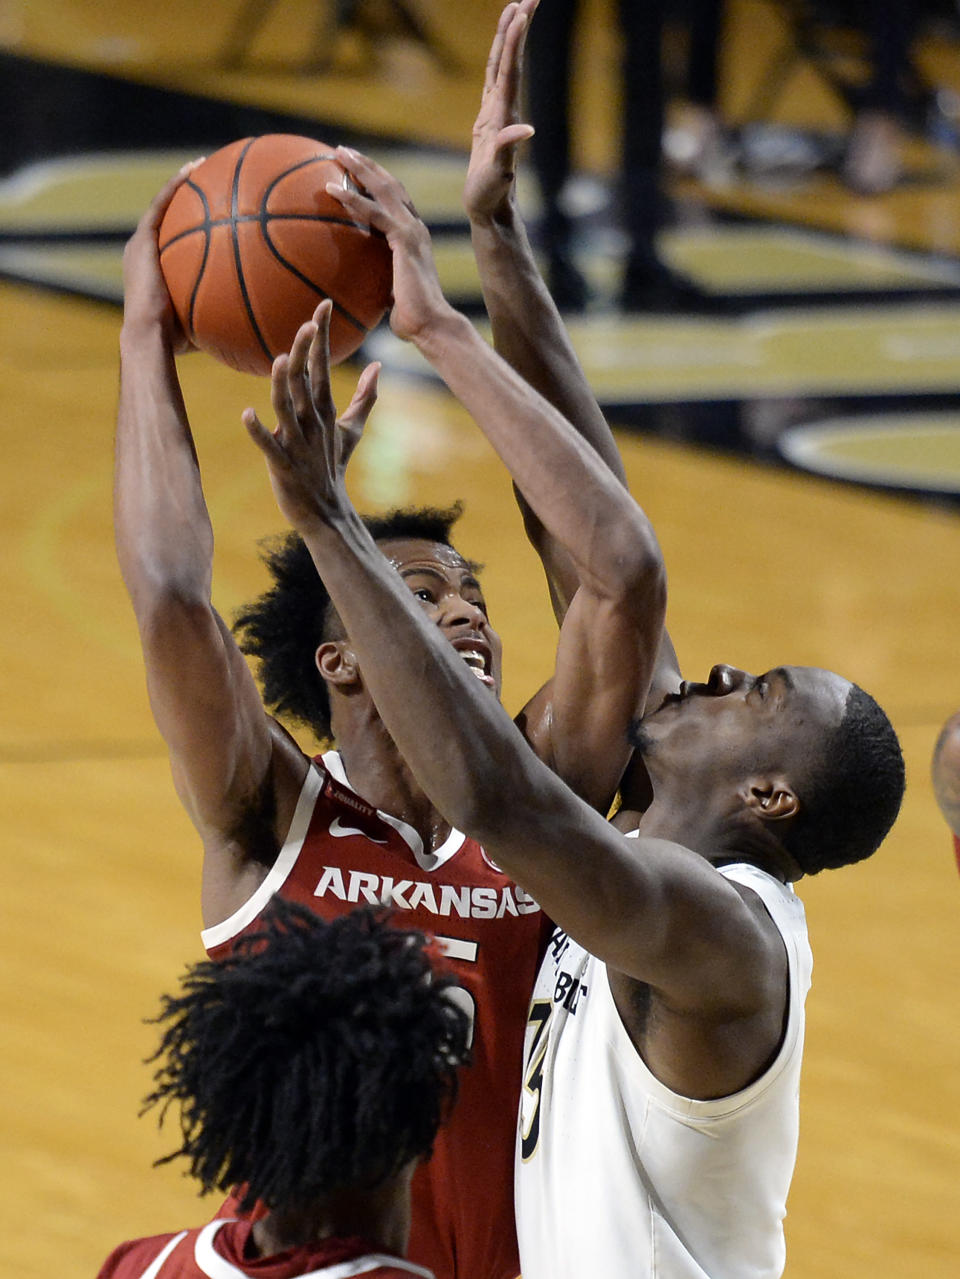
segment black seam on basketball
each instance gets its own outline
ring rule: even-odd
[[[350,218],[333,215],[269,212],[265,211],[260,217],[260,222],[289,221],[297,221],[327,223],[352,228],[364,233],[382,234],[372,227],[366,224],[356,222]]]
[[[240,221],[238,196],[240,173],[244,159],[256,139],[251,137],[237,159],[233,177],[231,197],[231,237],[233,246],[235,265],[240,289],[244,304],[254,335],[267,358],[272,362],[273,355],[264,339],[254,314],[251,301],[245,281],[236,225]]]
[[[287,213],[262,213],[242,214],[236,216],[203,221],[179,232],[162,246],[161,252],[186,237],[199,231],[207,231],[214,228],[253,222],[260,223],[278,221],[299,221],[325,223],[353,228],[364,234],[369,234],[385,240],[384,234],[374,227],[332,215]]]
[[[368,331],[368,327],[354,316],[323,288],[307,276],[280,253],[270,237],[268,223],[273,219],[268,215],[261,217],[261,232],[265,245],[278,262],[297,279],[305,284],[323,299],[329,298],[333,305],[334,310],[344,319],[363,334]]]
[[[275,186],[291,174],[319,161],[329,161],[341,168],[332,154],[328,153],[308,157],[300,161],[278,174],[267,187],[260,206],[264,209]]]
[[[326,215],[294,214],[275,214],[268,211],[267,206],[271,195],[276,186],[290,174],[322,161],[337,162],[332,154],[319,154],[302,160],[274,178],[266,189],[261,203],[260,214],[261,233],[266,246],[280,264],[294,276],[309,287],[322,298],[329,298],[338,314],[363,334],[367,333],[367,326],[358,320],[325,290],[308,277],[282,255],[271,240],[268,227],[270,222],[277,220],[289,221],[322,222],[353,227],[364,232],[369,229],[349,218]]]
[[[188,311],[188,335],[192,340],[195,335],[194,315],[198,293],[209,255],[211,236],[210,232],[209,205],[204,191],[198,186],[188,180],[188,184],[196,191],[202,202],[205,214],[203,226],[204,232],[204,246],[200,267],[195,278]]]
[[[163,243],[158,245],[158,250],[161,255],[172,245],[188,235],[198,231],[206,230],[211,224],[209,217],[209,206],[203,189],[194,182],[192,178],[186,178],[184,185],[192,190],[200,197],[205,211],[203,220],[178,233]]]

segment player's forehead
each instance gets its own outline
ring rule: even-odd
[[[839,720],[842,716],[851,687],[851,682],[834,672],[823,668],[803,666],[780,666],[766,673],[767,682],[779,682],[792,700],[808,703],[818,709],[826,718]]]
[[[477,579],[477,566],[466,559],[450,545],[425,538],[404,537],[379,540],[378,544],[384,555],[402,575],[419,569],[441,573],[445,577],[460,581],[466,577]]]

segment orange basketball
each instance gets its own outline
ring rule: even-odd
[[[160,225],[159,244],[162,269],[177,314],[189,339],[198,347],[240,371],[268,375],[274,357],[288,350],[299,326],[310,318],[319,302],[328,297],[333,301],[330,332],[331,361],[337,363],[354,352],[388,307],[392,285],[392,256],[383,234],[353,220],[325,189],[326,183],[349,181],[329,146],[303,136],[273,134],[239,140],[215,152],[189,175],[176,193]]]

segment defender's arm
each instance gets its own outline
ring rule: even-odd
[[[643,700],[662,628],[666,586],[662,558],[649,520],[601,457],[550,403],[492,350],[466,318],[449,306],[440,290],[428,234],[399,183],[377,165],[357,153],[341,148],[339,154],[364,191],[330,189],[351,213],[372,223],[387,236],[394,258],[394,306],[390,323],[397,334],[414,343],[473,417],[505,463],[544,528],[567,546],[580,586],[564,622],[547,712],[525,716],[537,752],[589,802],[606,811],[630,754],[625,731]]]

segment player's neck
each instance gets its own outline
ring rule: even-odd
[[[363,732],[356,728],[338,734],[337,747],[346,776],[352,789],[371,805],[405,822],[415,830],[423,842],[424,848],[434,851],[448,838],[451,828],[434,807],[399,754],[378,719],[363,726]]]
[[[695,809],[672,802],[668,799],[655,798],[643,814],[638,816],[637,828],[643,836],[667,840],[691,849],[709,858],[715,854],[724,855],[728,852],[723,824],[718,822],[714,813],[698,805]]]
[[[409,1179],[402,1172],[374,1191],[344,1191],[320,1201],[311,1209],[285,1213],[277,1211],[268,1214],[253,1225],[251,1233],[253,1247],[259,1257],[270,1257],[287,1250],[331,1238],[361,1238],[368,1244],[391,1255],[405,1255],[409,1231]]]
[[[753,865],[783,882],[792,882],[802,877],[802,871],[763,824],[749,813],[731,814],[723,804],[715,810],[707,804],[683,807],[682,803],[655,799],[645,813],[639,815],[635,827],[642,836],[667,840],[697,852],[715,866],[741,862]],[[625,821],[618,821],[621,830],[629,829]]]

